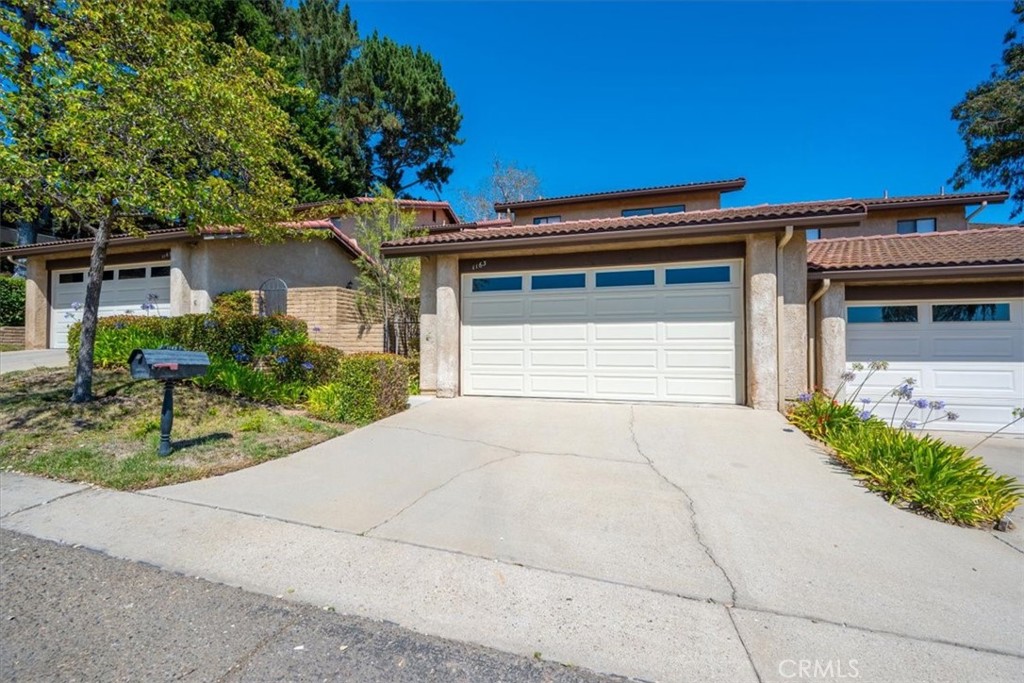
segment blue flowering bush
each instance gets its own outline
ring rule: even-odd
[[[820,392],[801,394],[787,415],[792,423],[810,436],[828,445],[836,459],[869,489],[880,493],[891,503],[926,513],[948,522],[977,526],[997,525],[1019,504],[1024,489],[1014,477],[996,474],[977,457],[971,457],[968,450],[922,433],[925,426],[938,420],[956,420],[956,414],[946,411],[944,401],[914,397],[914,381],[906,379],[885,395],[896,399],[890,416],[878,416],[876,410],[880,402],[859,396],[869,376],[888,367],[885,362],[879,361],[844,372],[839,389],[830,397]],[[847,399],[839,401],[837,396],[855,381],[859,372],[864,370],[868,373]],[[1014,418],[1021,419],[1024,411],[1014,410]]]

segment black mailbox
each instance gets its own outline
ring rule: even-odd
[[[161,416],[161,433],[159,449],[159,456],[168,456],[171,452],[170,435],[173,423],[173,388],[175,380],[185,379],[205,375],[211,363],[206,353],[176,349],[134,349],[130,355],[129,364],[131,375],[134,379],[153,379],[165,382],[165,386]]]
[[[129,360],[130,371],[133,379],[147,379],[166,380],[183,379],[206,375],[210,362],[207,354],[203,352],[189,351],[174,349],[136,349],[131,354]]]

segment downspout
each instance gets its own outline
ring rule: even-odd
[[[813,391],[815,386],[816,360],[816,346],[815,305],[818,300],[821,299],[830,288],[831,284],[831,280],[827,278],[823,279],[819,288],[808,301],[807,314],[808,338],[808,380],[809,384],[808,389]]]
[[[786,407],[785,403],[783,371],[784,367],[784,272],[783,253],[785,248],[793,237],[794,229],[793,225],[786,225],[784,233],[777,246],[776,264],[777,328],[777,395],[779,412],[784,413]]]
[[[965,222],[969,224],[972,218],[981,213],[988,205],[988,201],[984,199],[979,206],[966,217]]]

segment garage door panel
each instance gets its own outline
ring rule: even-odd
[[[474,326],[465,330],[462,334],[467,335],[469,341],[476,342],[515,342],[520,343],[524,341],[524,331],[521,325],[489,325],[483,324]]]
[[[737,358],[742,342],[742,269],[738,263],[729,263],[734,282],[702,286],[693,284],[665,286],[664,267],[651,267],[653,282],[633,282],[628,286],[596,287],[602,269],[587,269],[584,279],[575,278],[571,290],[531,290],[535,273],[511,273],[502,277],[523,278],[524,290],[512,292],[472,292],[472,273],[463,277],[463,393],[471,394],[513,395],[628,400],[690,401],[732,403],[742,399],[742,365]],[[508,378],[519,359],[508,351],[525,349],[524,366],[519,372],[521,386]],[[496,335],[492,328],[500,323],[501,327],[522,329],[521,341],[513,340],[506,331]],[[521,308],[507,305],[510,300],[520,301]],[[622,282],[620,274],[604,282]]]
[[[609,323],[594,323],[594,341],[598,342],[609,341],[614,342],[626,340],[657,342],[657,332],[658,326],[656,322],[644,323],[619,324]]]
[[[544,324],[532,325],[528,328],[531,341],[550,342],[576,342],[586,344],[588,337],[588,326],[585,322],[575,324]]]
[[[549,349],[534,349],[529,352],[530,368],[560,368],[584,371],[588,368],[588,352],[584,349],[571,349],[567,350]]]
[[[528,378],[528,386],[532,395],[551,397],[572,397],[585,398],[589,395],[588,378],[584,375],[544,374],[532,373]]]
[[[654,348],[646,350],[624,349],[609,350],[599,349],[594,350],[594,365],[596,369],[601,370],[613,368],[620,368],[643,369],[655,371],[658,367],[658,350]]]
[[[975,360],[1021,360],[1019,351],[1020,343],[1011,333],[995,333],[989,332],[968,337],[963,335],[949,336],[943,335],[933,337],[932,346],[932,356],[938,359],[956,360],[969,362]]]
[[[847,337],[847,359],[852,362],[857,361],[864,363],[880,359],[892,361],[907,360],[912,360],[920,357],[925,347],[919,334],[894,334],[890,337],[884,338],[860,336],[852,332]]]
[[[976,368],[932,367],[930,374],[930,385],[940,392],[984,391],[993,392],[1004,392],[1007,397],[1014,398],[1016,387],[1021,386],[1019,372],[1015,372],[1012,368],[992,368],[988,369]]]

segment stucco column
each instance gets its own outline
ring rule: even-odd
[[[45,260],[41,257],[29,257],[27,261],[26,271],[25,336],[25,348],[29,350],[36,349],[44,349],[49,347],[48,330],[48,318],[50,307],[50,303],[48,299],[48,273]]]
[[[804,231],[795,231],[793,238],[783,251],[783,285],[784,293],[782,344],[782,381],[783,397],[790,399],[807,390],[808,381],[807,372],[807,273],[806,236]]]
[[[438,357],[437,352],[437,280],[436,257],[424,256],[420,262],[420,322],[419,326],[420,340],[420,392],[425,393],[434,393],[437,389]]]
[[[170,250],[170,316],[178,316],[191,313],[191,297],[192,293],[189,280],[190,272],[190,260],[191,248],[186,244],[173,244]]]
[[[458,257],[445,255],[437,257],[436,268],[436,304],[437,396],[443,398],[451,398],[457,396],[459,392],[460,313],[459,309],[460,291]]]
[[[829,395],[836,391],[841,382],[841,374],[845,371],[846,355],[845,284],[834,282],[818,303],[818,325],[819,371],[817,379],[822,391]]]
[[[776,243],[774,234],[748,235],[746,243],[746,356],[747,404],[756,409],[777,410],[778,346],[776,305]]]
[[[212,296],[209,290],[211,277],[210,268],[210,252],[209,243],[201,241],[190,249],[188,280],[190,287],[190,294],[189,309],[191,313],[209,313],[212,308]]]

